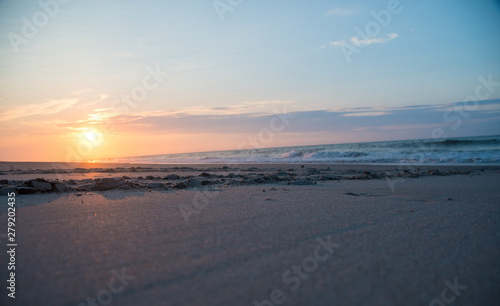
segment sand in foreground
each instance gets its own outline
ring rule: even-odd
[[[98,305],[112,300],[112,305],[255,305],[274,305],[280,302],[284,305],[426,305],[447,299],[457,305],[493,305],[499,300],[500,270],[500,205],[499,172],[495,171],[477,175],[433,176],[407,179],[396,184],[393,193],[384,179],[327,181],[305,186],[271,184],[242,186],[221,186],[198,190],[154,191],[143,190],[69,193],[19,196],[18,202],[32,201],[35,197],[49,203],[17,209],[17,296],[14,304],[7,296],[4,287],[0,299],[1,305],[92,305],[86,298],[95,299]],[[6,269],[2,268],[2,280],[7,278]],[[5,267],[7,257],[3,256],[1,266]]]

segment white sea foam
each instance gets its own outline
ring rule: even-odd
[[[393,164],[406,163],[429,164],[500,164],[500,136],[476,137],[458,138],[443,140],[415,140],[345,144],[260,149],[174,154],[107,159],[101,161],[110,162],[149,163],[190,163],[194,164],[201,163],[233,164],[244,163],[367,163],[371,164],[386,163]]]

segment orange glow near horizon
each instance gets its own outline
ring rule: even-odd
[[[221,138],[221,134],[190,134],[180,133],[158,134],[126,133],[120,133],[116,132],[104,135],[96,129],[81,129],[76,133],[72,132],[61,135],[44,137],[27,136],[23,138],[12,139],[11,144],[18,143],[6,151],[5,161],[57,162],[98,162],[110,158],[167,154],[198,152],[232,150],[240,148],[245,149],[253,149],[252,145],[246,141],[255,134],[224,134]],[[306,137],[299,137],[295,134],[283,134],[267,146],[286,146],[291,143],[305,145],[316,139],[310,135]],[[36,147],[41,149],[35,153],[25,149],[29,147]],[[318,137],[318,145],[322,138]]]

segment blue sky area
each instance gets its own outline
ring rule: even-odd
[[[294,114],[294,119],[268,146],[301,145],[417,138],[430,138],[435,127],[445,128],[448,136],[492,135],[500,131],[500,7],[499,1],[404,0],[400,1],[287,1],[283,0],[157,1],[26,1],[0,0],[0,133],[4,140],[1,159],[7,160],[21,156],[25,159],[34,159],[26,151],[42,146],[59,146],[57,152],[47,151],[44,160],[62,158],[66,147],[73,145],[81,134],[105,122],[113,125],[112,131],[102,131],[109,146],[92,153],[100,157],[233,149],[249,135],[268,125],[264,119],[277,112]],[[148,74],[153,88],[146,90],[144,98],[134,99],[134,92]],[[456,115],[462,122],[457,125]]]

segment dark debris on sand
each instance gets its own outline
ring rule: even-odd
[[[128,175],[94,179],[90,178],[62,180],[49,180],[42,178],[36,178],[22,181],[4,179],[0,180],[0,196],[13,192],[20,194],[57,193],[86,191],[131,190],[177,190],[193,188],[251,185],[268,184],[295,185],[314,185],[322,181],[361,180],[396,178],[418,178],[424,176],[439,176],[463,174],[477,174],[484,169],[436,170],[406,169],[402,170],[398,168],[391,171],[383,170],[337,170],[328,168],[324,169],[312,167],[286,170],[278,169],[261,169],[254,167],[244,169],[225,167],[211,168],[201,170],[190,167],[155,168],[141,167],[106,169],[97,168],[91,169],[77,168],[69,170],[56,169],[42,170],[31,170],[18,173],[14,170],[11,174],[29,174],[52,173],[72,174],[77,173],[104,173],[111,174],[124,173]],[[194,173],[198,172],[200,174],[181,176],[182,172]],[[149,174],[158,171],[158,175]],[[167,173],[174,171],[180,174]],[[142,172],[144,176],[138,176]]]

